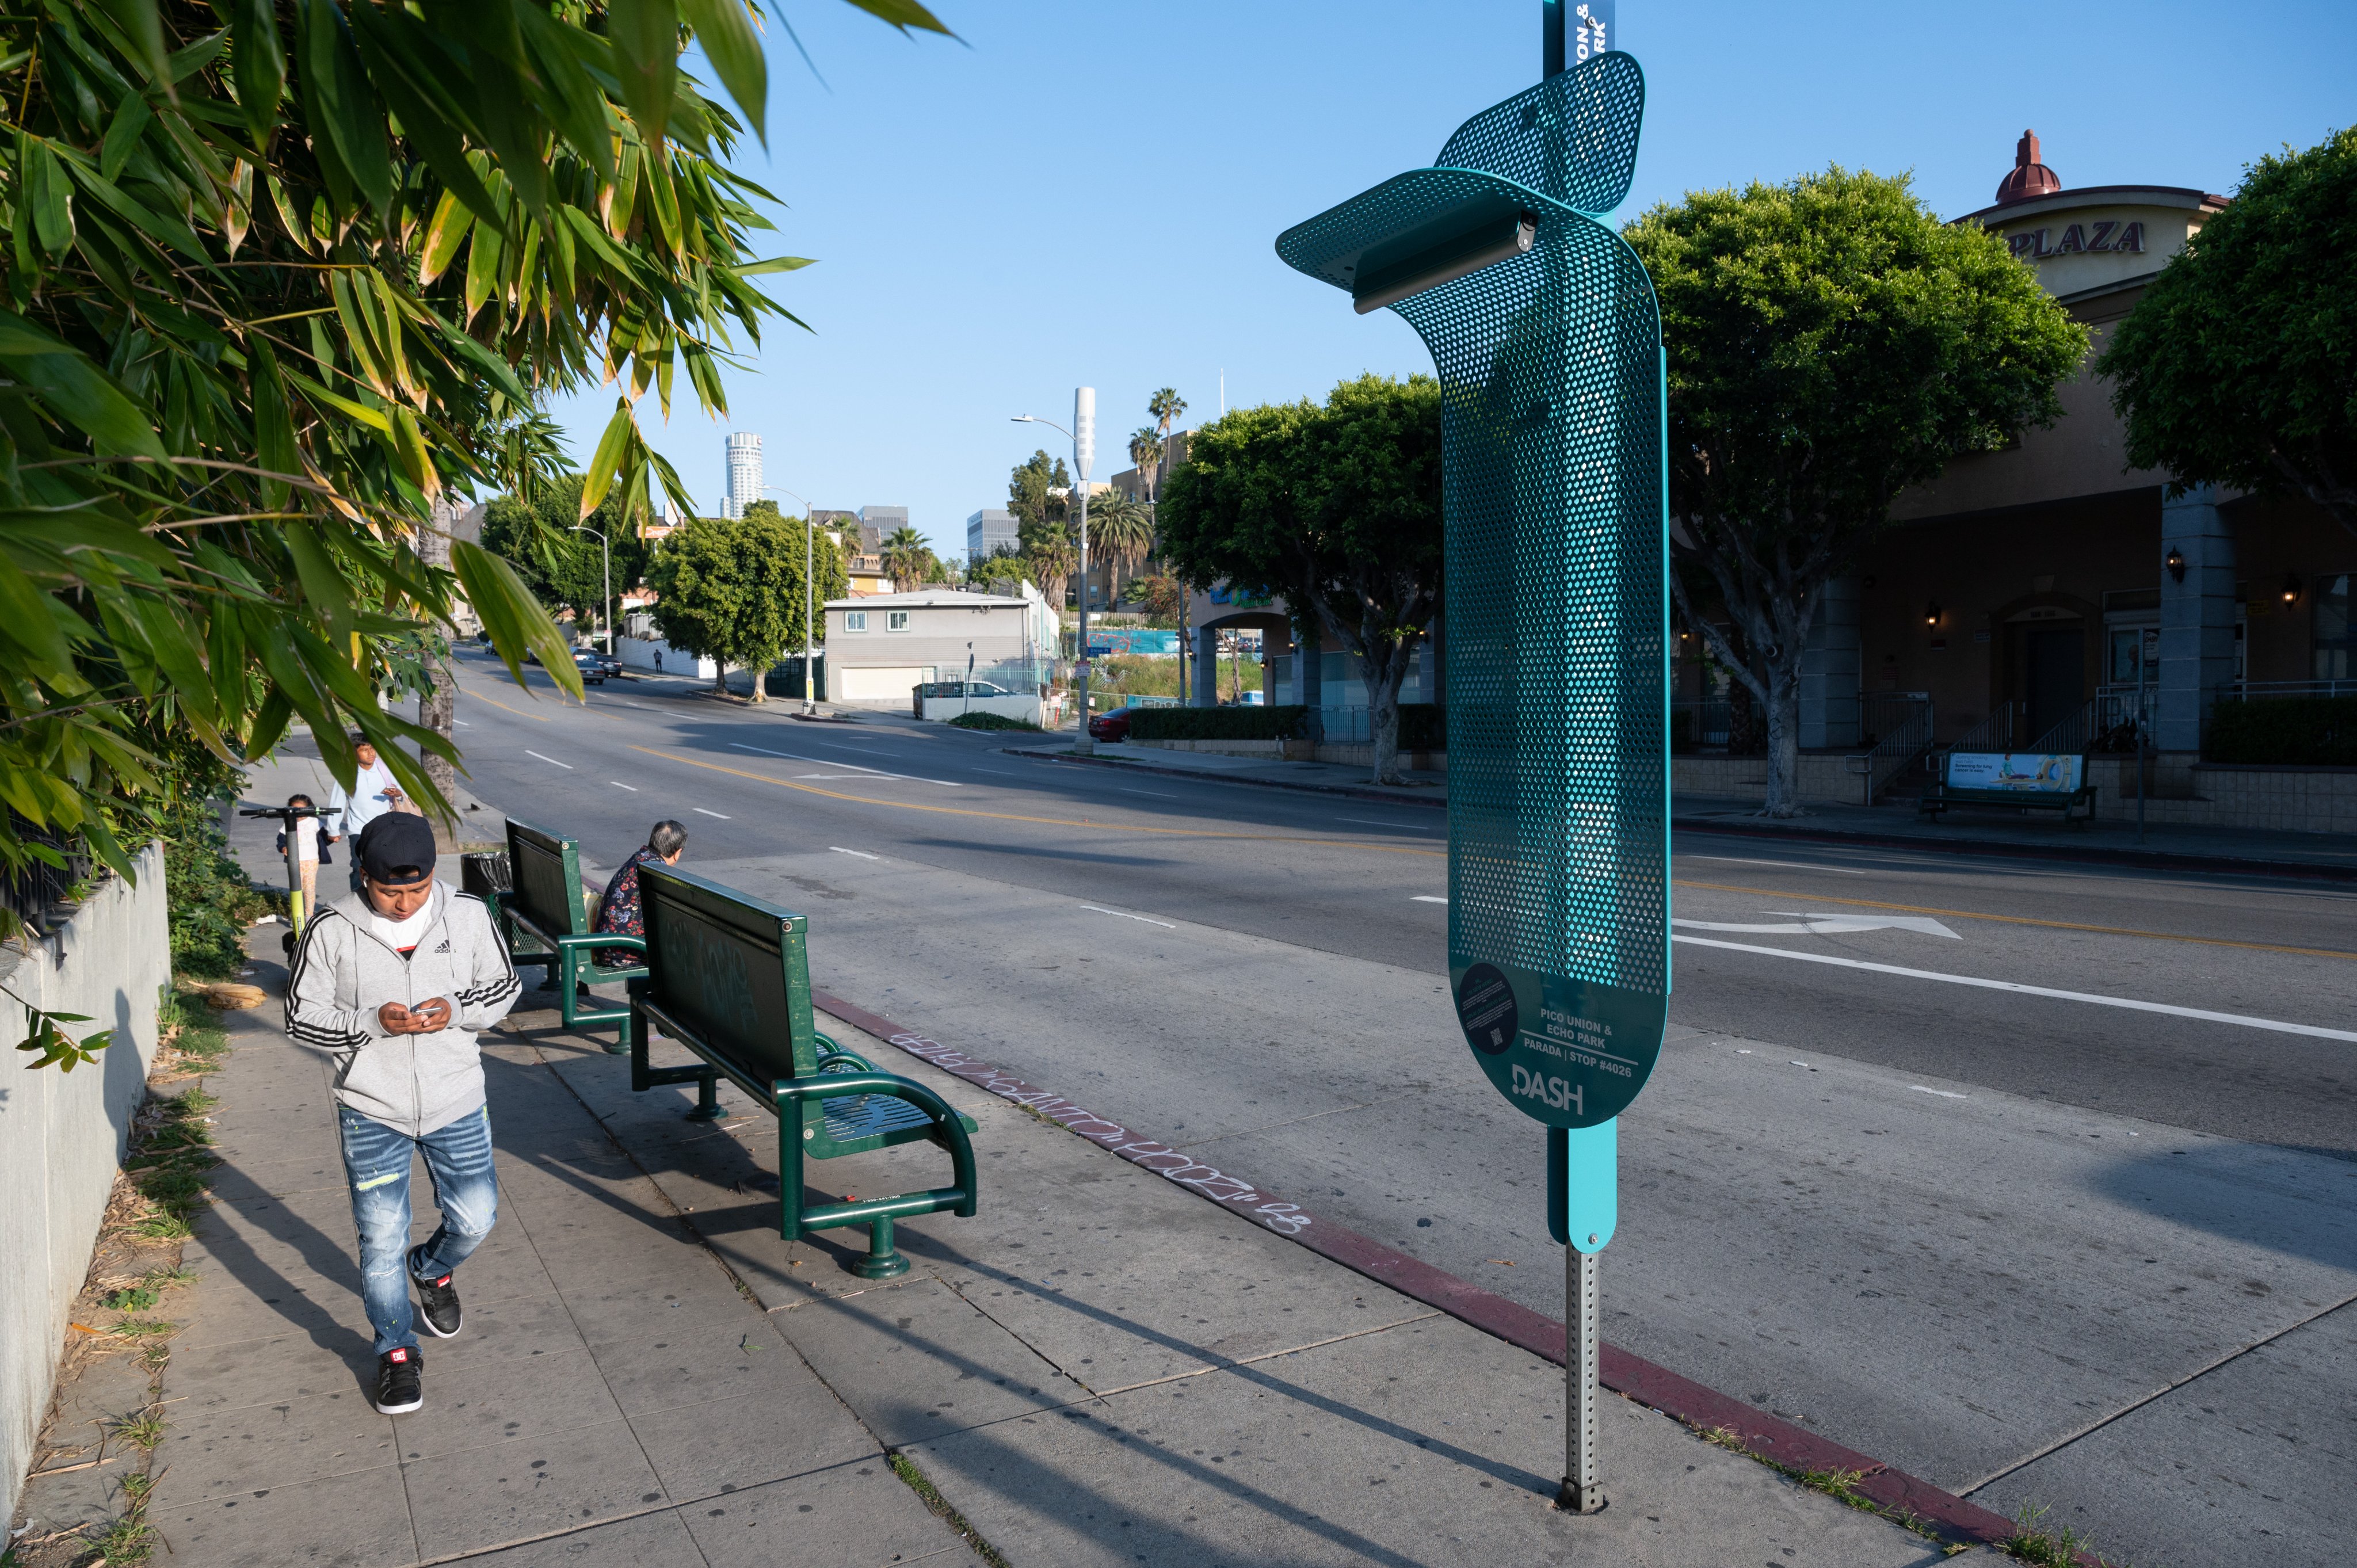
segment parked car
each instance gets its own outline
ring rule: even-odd
[[[621,669],[618,660],[601,651],[594,650],[575,650],[573,659],[577,671],[586,684],[602,684],[608,676],[619,676]]]
[[[920,719],[924,717],[927,698],[942,699],[981,698],[1008,696],[1017,694],[1005,688],[986,682],[942,681],[920,683],[912,688],[912,713]]]
[[[1127,740],[1133,709],[1126,705],[1092,715],[1088,721],[1089,734],[1092,739],[1113,743],[1119,743]]]

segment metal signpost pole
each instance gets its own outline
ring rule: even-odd
[[[601,545],[601,574],[603,581],[604,600],[601,606],[601,618],[605,623],[606,654],[610,660],[613,656],[612,603],[610,583],[610,554],[608,535],[603,532],[584,524],[576,524],[571,531],[590,532],[599,538]]]
[[[1082,386],[1075,391],[1073,428],[1068,430],[1052,421],[1030,415],[1011,416],[1016,423],[1039,423],[1066,435],[1073,441],[1074,487],[1079,498],[1079,544],[1080,588],[1075,676],[1080,723],[1073,750],[1080,756],[1092,752],[1092,741],[1089,732],[1088,562],[1086,520],[1089,477],[1092,469],[1095,446],[1095,389]]]
[[[1559,1507],[1583,1514],[1604,1508],[1598,1444],[1598,1256],[1617,1228],[1617,1119],[1649,1079],[1663,1041],[1670,984],[1668,846],[1668,627],[1665,385],[1658,309],[1643,266],[1603,219],[1625,198],[1633,171],[1645,85],[1635,59],[1619,49],[1610,0],[1547,0],[1542,82],[1464,123],[1430,167],[1408,171],[1285,232],[1276,248],[1288,265],[1350,293],[1361,314],[1389,306],[1415,328],[1433,354],[1442,386],[1450,804],[1449,972],[1459,1020],[1476,1061],[1509,1102],[1548,1127],[1550,1231],[1566,1249],[1567,1443]]]
[[[2135,765],[2136,772],[2136,843],[2144,843],[2146,819],[2146,793],[2145,776],[2147,733],[2147,675],[2148,657],[2158,641],[2158,632],[2139,629],[2137,649],[2137,701],[2135,734],[2136,737]]]

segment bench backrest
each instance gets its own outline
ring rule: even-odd
[[[813,1016],[807,961],[808,918],[676,868],[648,864],[640,872],[648,976],[641,983],[648,1000],[698,1036],[702,1045],[754,1086],[816,1072]]]
[[[1947,757],[1943,782],[1948,789],[2031,794],[2074,793],[2083,786],[2084,757],[2076,754],[1980,753],[1950,752]]]
[[[590,922],[583,897],[577,841],[552,834],[511,817],[506,822],[513,908],[537,927],[554,935],[587,935]]]

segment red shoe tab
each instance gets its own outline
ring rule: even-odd
[[[446,1273],[445,1276],[431,1283],[437,1288],[448,1287],[453,1275]]]
[[[389,1352],[389,1359],[396,1363],[404,1363],[410,1359],[408,1351],[404,1347]]]

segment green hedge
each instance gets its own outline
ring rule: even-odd
[[[1130,738],[1140,740],[1259,740],[1304,738],[1308,709],[1300,705],[1211,707],[1139,707],[1130,711]]]
[[[2357,766],[2357,697],[2222,700],[2214,705],[2202,756],[2210,762],[2294,766]]]
[[[1131,710],[1130,737],[1138,740],[1254,740],[1307,738],[1309,710],[1302,705],[1209,708],[1159,707]],[[1399,746],[1404,751],[1438,751],[1446,748],[1445,710],[1436,704],[1402,704],[1399,709]]]

